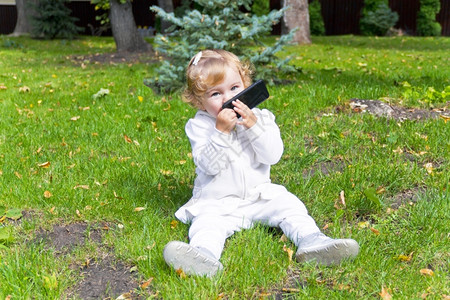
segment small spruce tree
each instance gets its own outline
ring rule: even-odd
[[[35,8],[35,15],[32,16],[31,20],[33,37],[38,38],[53,39],[57,38],[66,39],[73,39],[83,29],[75,25],[75,23],[78,19],[74,17],[70,16],[71,10],[64,5],[69,1],[67,0],[39,0]]]
[[[385,36],[388,30],[396,24],[399,18],[398,13],[393,11],[389,8],[387,0],[365,0],[361,18],[360,23],[360,30],[363,35],[372,36],[370,35]]]
[[[280,75],[296,71],[294,67],[288,64],[289,58],[279,59],[276,55],[292,38],[293,32],[280,38],[274,45],[268,46],[261,41],[263,37],[269,35],[274,24],[278,23],[283,14],[284,10],[274,10],[266,15],[257,16],[250,13],[252,0],[194,0],[196,9],[188,10],[183,17],[178,17],[173,13],[168,13],[156,6],[150,7],[157,15],[173,24],[169,29],[167,35],[156,35],[155,40],[155,50],[165,58],[157,71],[158,77],[145,79],[143,83],[159,92],[173,92],[183,87],[185,80],[185,69],[189,59],[201,50],[208,49],[224,49],[232,52],[242,59],[248,60],[254,65],[258,78],[263,79],[270,85],[280,80]]]

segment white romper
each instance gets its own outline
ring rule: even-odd
[[[286,190],[283,186],[271,183],[270,176],[270,166],[278,162],[283,152],[283,143],[281,139],[279,128],[275,122],[275,117],[268,109],[252,109],[257,119],[257,123],[247,130],[243,125],[236,125],[235,129],[228,135],[215,129],[216,119],[206,112],[199,110],[194,117],[187,122],[185,130],[191,144],[193,157],[196,168],[196,176],[192,198],[175,213],[176,217],[182,222],[187,223],[191,222],[189,233],[190,244],[195,247],[206,249],[218,260],[221,256],[226,238],[243,228],[251,228],[256,221],[274,227],[278,227],[297,245],[302,237],[320,231],[315,222],[309,215],[305,206],[296,196]]]

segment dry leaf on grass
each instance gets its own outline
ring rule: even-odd
[[[430,269],[424,268],[426,269],[422,269],[420,270],[420,274],[421,274],[425,276],[433,276],[434,274],[434,272]]]
[[[379,294],[383,300],[390,300],[392,299],[391,290],[388,288],[382,287],[382,289],[380,293]]]
[[[153,277],[151,277],[151,278],[144,282],[139,286],[143,289],[149,288],[148,287],[153,280]]]
[[[49,168],[51,163],[47,161],[48,162],[45,162],[37,165],[41,168]]]
[[[294,251],[286,246],[285,244],[283,247],[283,251],[287,253],[289,261],[290,263],[292,260],[292,259]]]

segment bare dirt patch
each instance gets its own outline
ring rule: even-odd
[[[416,203],[422,195],[426,192],[426,188],[424,187],[415,187],[413,188],[404,190],[398,193],[392,197],[388,199],[388,205],[390,205],[390,207],[394,209],[398,209],[401,205],[413,203]]]
[[[81,273],[83,280],[79,282],[75,289],[76,294],[83,299],[115,299],[121,295],[126,295],[126,299],[140,299],[133,291],[138,288],[138,284],[131,272],[131,267],[119,261],[112,255],[104,254],[101,258],[94,262],[89,264],[82,268]]]
[[[101,243],[101,230],[97,224],[92,226],[85,223],[72,223],[74,224],[60,225],[53,225],[53,231],[39,231],[35,240],[44,242],[48,246],[54,248],[57,252],[63,254],[69,251],[75,247],[82,246],[88,241],[92,241],[99,244]]]
[[[441,117],[445,119],[450,118],[450,112],[448,108],[448,102],[444,107],[439,109],[427,110],[425,109],[407,108],[391,105],[387,103],[377,100],[373,100],[357,99],[355,98],[350,100],[349,104],[353,112],[366,112],[370,114],[374,115],[378,117],[384,117],[393,119],[401,121],[408,120],[414,120],[435,119]]]
[[[42,230],[36,234],[35,242],[43,242],[48,250],[50,248],[56,250],[56,256],[66,255],[70,255],[72,250],[77,247],[82,247],[88,242],[98,245],[98,253],[92,258],[83,263],[81,267],[77,265],[71,267],[80,273],[74,272],[74,281],[78,281],[69,293],[69,297],[75,296],[82,299],[115,299],[121,295],[126,295],[125,299],[140,299],[136,291],[139,287],[138,279],[132,271],[133,267],[117,259],[114,255],[111,248],[105,246],[102,242],[103,231],[110,228],[107,223],[100,224],[74,223],[62,225],[60,224],[54,225],[51,231],[46,231]]]

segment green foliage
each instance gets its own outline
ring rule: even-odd
[[[74,39],[76,36],[82,29],[74,24],[78,19],[74,17],[70,16],[71,10],[64,5],[69,1],[67,0],[39,0],[35,7],[36,13],[31,19],[32,27],[32,35],[37,38],[52,39],[58,38],[63,39]]]
[[[270,11],[270,1],[268,0],[253,0],[253,2],[251,8],[252,13],[258,16],[260,16],[267,15]]]
[[[314,35],[321,36],[325,34],[325,29],[323,17],[321,11],[321,5],[319,1],[315,0],[309,4],[310,27],[310,31],[312,35]]]
[[[110,23],[109,16],[110,2],[107,0],[91,0],[91,3],[95,5],[95,9],[96,11],[100,11],[100,13],[97,13],[95,18],[103,25],[105,25]]]
[[[397,22],[399,17],[397,13],[392,11],[385,0],[366,0],[364,8],[363,7],[362,17],[360,21],[360,30],[362,34],[370,36],[374,35],[379,36],[384,36],[390,28],[394,26]]]
[[[450,101],[450,86],[447,86],[441,91],[436,90],[434,87],[430,86],[426,88],[421,88],[413,86],[408,82],[406,81],[401,83],[402,88],[403,86],[402,98],[409,100],[425,103],[429,106],[433,106],[434,104],[441,103],[445,103],[446,101]]]
[[[417,20],[417,35],[422,36],[441,36],[441,26],[436,20],[436,14],[438,14],[440,10],[440,0],[420,0],[420,9],[418,13]]]
[[[268,15],[258,16],[242,11],[242,8],[250,12],[252,0],[227,1],[223,0],[210,1],[206,0],[196,0],[195,2],[200,8],[187,11],[184,17],[178,17],[173,13],[168,13],[156,6],[152,6],[151,10],[157,13],[157,15],[173,24],[168,30],[169,36],[158,35],[155,39],[156,50],[165,57],[157,71],[158,77],[144,80],[146,85],[158,91],[167,92],[173,92],[184,86],[184,77],[186,64],[198,51],[206,49],[223,49],[233,52],[242,59],[250,61],[255,67],[258,78],[263,79],[269,84],[277,82],[283,74],[296,70],[287,64],[289,59],[280,60],[276,55],[292,38],[293,33],[281,37],[276,43],[269,47],[262,42],[262,38],[271,33],[272,25],[277,23],[283,14],[283,10],[273,10]]]

